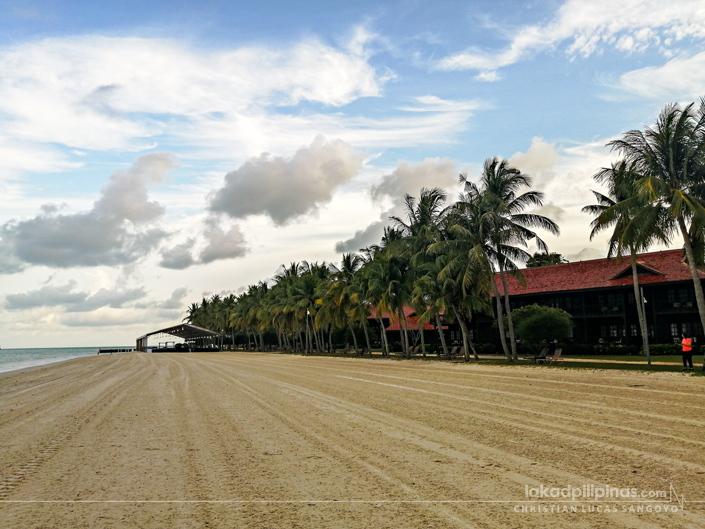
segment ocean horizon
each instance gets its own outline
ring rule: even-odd
[[[82,357],[96,355],[99,349],[114,348],[131,348],[134,346],[95,346],[93,347],[71,347],[49,348],[24,348],[0,349],[0,373],[18,370]]]

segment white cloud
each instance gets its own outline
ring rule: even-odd
[[[545,193],[544,206],[533,211],[547,216],[558,222],[563,235],[557,237],[544,233],[540,236],[547,242],[551,250],[564,254],[572,261],[586,255],[603,255],[606,251],[608,234],[602,234],[590,243],[589,251],[584,249],[589,238],[591,217],[581,211],[584,206],[595,202],[590,189],[602,189],[591,177],[602,167],[608,166],[616,157],[605,147],[606,139],[589,143],[564,147],[548,143],[541,138],[535,137],[527,151],[514,154],[510,159],[510,164],[532,176],[535,188]]]
[[[294,105],[304,100],[331,106],[343,106],[358,98],[379,96],[382,82],[369,64],[364,44],[369,35],[357,35],[349,49],[336,49],[311,38],[285,48],[249,47],[212,51],[199,50],[171,40],[140,38],[113,38],[93,35],[69,38],[54,38],[0,49],[0,126],[12,131],[12,142],[0,136],[0,151],[12,148],[25,170],[46,166],[59,168],[68,163],[62,155],[57,156],[48,149],[41,158],[25,156],[40,145],[61,144],[75,149],[96,150],[108,149],[139,150],[153,145],[153,138],[163,135],[180,136],[187,130],[196,135],[211,123],[223,121],[233,127],[227,136],[232,144],[233,136],[245,137],[251,120],[257,118],[264,108]]]
[[[195,243],[195,239],[189,238],[187,240],[172,247],[167,247],[161,252],[162,258],[159,264],[163,268],[179,270],[187,268],[195,264],[195,261],[191,251]]]
[[[455,101],[445,100],[433,95],[416,97],[415,100],[419,106],[409,107],[401,107],[400,110],[412,112],[471,112],[477,109],[485,106],[482,102],[476,101]]]
[[[103,307],[120,308],[125,304],[143,298],[146,294],[143,288],[136,288],[124,290],[118,289],[100,289],[92,295],[82,291],[74,291],[78,283],[73,279],[62,285],[45,285],[38,289],[23,293],[6,295],[5,307],[11,310],[25,310],[43,307],[54,307],[63,308],[68,312],[90,312]]]
[[[6,298],[5,308],[12,310],[24,310],[39,307],[50,307],[83,302],[89,295],[85,292],[78,292],[74,291],[77,285],[76,280],[71,280],[63,285],[45,285],[38,289],[24,293],[7,295]]]
[[[552,180],[555,175],[554,168],[559,159],[559,155],[554,144],[546,143],[543,138],[538,137],[534,137],[530,146],[526,153],[518,152],[508,159],[510,165],[517,168],[532,177],[534,186],[538,189],[543,189]]]
[[[164,207],[158,203],[148,200],[147,184],[161,182],[168,171],[176,166],[176,158],[168,153],[154,153],[139,157],[127,171],[117,171],[112,174],[108,184],[101,192],[101,196],[89,211],[70,214],[57,214],[57,207],[50,204],[44,205],[40,214],[31,219],[9,222],[0,227],[0,244],[11,257],[6,259],[2,272],[18,271],[17,261],[30,265],[42,265],[62,268],[80,266],[118,265],[130,263],[143,258],[168,234],[154,223],[164,214]]]
[[[378,74],[371,64],[367,43],[375,37],[359,29],[346,47],[332,47],[312,38],[284,47],[257,46],[215,50],[201,50],[173,40],[92,36],[47,39],[0,49],[0,130],[11,130],[13,135],[0,138],[0,168],[15,171],[60,171],[76,167],[91,150],[139,151],[165,143],[187,146],[189,157],[238,161],[257,152],[293,153],[304,138],[319,134],[343,139],[360,147],[413,146],[452,141],[479,103],[472,101],[449,101],[424,95],[402,116],[372,119],[330,110],[364,98],[380,96],[389,73]],[[303,102],[314,103],[303,111],[288,108]]]
[[[619,82],[619,88],[645,98],[663,100],[685,100],[696,101],[705,94],[705,51],[690,57],[679,56],[658,67],[650,67],[634,70],[622,75]]]
[[[348,182],[359,172],[363,162],[363,155],[353,151],[350,145],[340,140],[327,141],[321,136],[317,136],[309,147],[300,148],[290,159],[266,154],[250,159],[237,169],[225,175],[225,184],[210,196],[209,210],[225,214],[235,218],[244,218],[254,215],[265,214],[278,225],[282,225],[296,218],[314,211],[322,204],[329,202],[335,189]]]
[[[356,231],[352,237],[346,240],[336,242],[335,251],[339,253],[348,252],[355,252],[370,245],[379,243],[385,227],[390,225],[389,216],[404,218],[406,214],[404,207],[404,197],[407,193],[418,198],[421,188],[432,188],[436,187],[447,189],[457,182],[458,171],[453,163],[447,159],[433,159],[429,158],[418,164],[411,164],[404,161],[400,162],[395,170],[384,176],[379,184],[373,185],[370,192],[374,201],[392,200],[392,207],[382,212],[378,221],[373,222],[366,227]]]
[[[428,158],[418,164],[411,164],[405,161],[400,161],[397,167],[392,173],[385,175],[380,183],[372,187],[371,193],[373,198],[379,199],[386,195],[396,203],[403,203],[405,193],[418,197],[421,187],[431,188],[439,187],[444,189],[448,188],[457,182],[458,171],[453,163],[447,159]]]
[[[639,52],[655,47],[667,56],[674,45],[686,38],[705,39],[705,11],[700,0],[684,0],[665,2],[658,0],[624,0],[620,2],[605,0],[569,0],[560,7],[555,17],[548,23],[523,27],[511,32],[514,36],[506,49],[496,54],[482,49],[472,49],[443,59],[438,63],[441,69],[452,70],[479,69],[481,79],[494,80],[494,72],[498,69],[528,58],[532,54],[551,49],[564,44],[567,55],[588,57],[605,47],[612,47],[628,53]]]
[[[207,243],[205,247],[201,250],[199,257],[201,263],[207,264],[216,260],[242,257],[247,253],[248,249],[246,245],[244,236],[238,225],[234,225],[226,230],[221,227],[213,217],[206,222],[206,227],[204,231],[204,236]]]

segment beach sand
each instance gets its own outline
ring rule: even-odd
[[[0,389],[0,527],[5,528],[425,528],[479,527],[680,528],[705,527],[705,502],[705,476],[705,379],[681,374],[567,370],[525,366],[457,365],[433,362],[310,357],[244,353],[161,354],[127,353],[83,358],[1,378]],[[525,503],[527,487],[580,487],[591,484],[650,491],[669,491],[669,484],[689,501],[682,509],[676,501],[666,505],[677,512],[629,513],[629,507],[656,510],[654,503],[590,501],[586,503]],[[554,513],[574,505],[578,513]],[[520,512],[531,507],[549,512]],[[618,512],[581,512],[598,509]]]

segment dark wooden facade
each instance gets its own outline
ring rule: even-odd
[[[572,315],[574,324],[572,342],[588,344],[607,343],[629,345],[641,345],[641,339],[631,269],[629,258],[608,260],[602,259],[521,270],[526,282],[522,285],[517,279],[509,278],[509,289],[512,308],[535,304],[563,309]],[[637,260],[638,280],[643,298],[650,343],[673,343],[683,333],[703,339],[703,332],[696,304],[692,277],[680,249],[639,255]],[[499,343],[498,329],[493,325],[494,318],[484,314],[474,314],[471,324],[473,342],[479,343]],[[449,343],[460,343],[460,331],[457,325],[448,324],[446,339]],[[428,324],[424,336],[426,343],[436,344],[437,331]],[[388,331],[391,340],[398,341],[399,325],[393,322]],[[416,328],[413,318],[407,318],[409,328]],[[705,273],[700,272],[701,282],[705,277]],[[497,287],[503,292],[500,280]],[[371,319],[369,324],[377,326]],[[408,316],[414,315],[409,309]]]

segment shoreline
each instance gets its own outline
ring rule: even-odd
[[[66,364],[66,363],[87,358],[91,358],[97,355],[86,355],[53,361],[43,364],[28,366],[6,371],[0,371],[0,379],[6,378],[11,376],[15,376],[47,368],[55,367]]]

